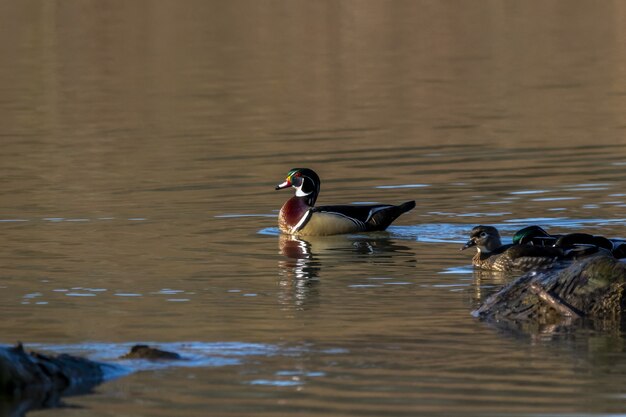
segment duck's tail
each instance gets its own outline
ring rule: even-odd
[[[380,231],[384,230],[397,218],[404,213],[409,211],[415,207],[415,201],[408,201],[399,205],[382,206],[382,207],[376,209],[376,211],[372,213],[366,223],[367,231]]]

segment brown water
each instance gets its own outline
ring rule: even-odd
[[[147,342],[182,352],[190,360],[177,366],[121,363],[139,371],[99,386],[94,394],[67,399],[74,408],[39,411],[40,416],[378,415],[605,415],[626,413],[626,341],[622,334],[583,329],[526,335],[504,331],[471,318],[470,312],[483,297],[511,276],[472,273],[469,253],[457,250],[475,224],[496,224],[507,238],[522,225],[541,224],[553,232],[584,230],[616,237],[626,237],[626,7],[622,1],[587,2],[247,1],[93,1],[1,1],[0,50],[0,279],[1,343],[22,340],[33,348],[74,353],[111,361],[134,342]],[[321,204],[417,200],[417,209],[399,219],[386,233],[300,240],[278,236],[276,212],[291,193],[272,189],[294,165],[314,168],[322,178]]]

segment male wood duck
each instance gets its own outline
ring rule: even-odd
[[[320,180],[318,176],[313,170],[306,168],[294,168],[289,171],[284,182],[276,186],[276,190],[291,187],[295,188],[295,196],[289,199],[281,208],[278,221],[280,230],[284,233],[305,236],[319,236],[384,230],[399,216],[415,207],[415,201],[409,201],[399,205],[352,205],[314,206],[320,191]]]
[[[616,258],[626,258],[626,240],[615,238],[607,238],[603,236],[584,233],[573,233],[561,235],[557,234],[551,235],[539,226],[534,225],[518,230],[513,237],[513,244],[525,244],[544,247],[545,246],[557,247],[577,255],[583,255],[593,253],[598,251],[609,252]]]
[[[557,262],[564,258],[563,250],[559,248],[538,246],[522,244],[513,244],[503,245],[498,231],[495,227],[479,225],[473,228],[470,235],[470,240],[460,249],[463,250],[475,246],[477,249],[477,254],[472,258],[473,265],[481,269],[499,271],[527,271],[533,269],[543,269],[551,267]]]

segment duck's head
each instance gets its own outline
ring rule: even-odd
[[[317,174],[313,170],[306,168],[294,168],[289,171],[284,182],[276,186],[276,190],[292,187],[296,189],[295,194],[298,197],[303,197],[307,199],[308,203],[312,206],[315,202],[320,190],[320,180]]]
[[[519,230],[515,233],[512,239],[513,244],[523,244],[532,243],[535,238],[548,238],[552,237],[544,229],[536,225],[532,225]]]
[[[464,250],[471,247],[477,247],[478,251],[484,253],[489,253],[502,246],[501,239],[498,231],[495,227],[479,225],[473,228],[470,234],[470,239],[460,250]]]

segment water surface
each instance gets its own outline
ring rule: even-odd
[[[609,415],[626,413],[626,353],[623,333],[580,328],[531,334],[508,331],[477,321],[469,313],[483,298],[513,276],[472,272],[469,253],[457,251],[475,224],[496,224],[507,240],[520,227],[537,223],[554,233],[578,230],[626,238],[626,31],[626,11],[621,2],[584,3],[567,1],[514,3],[234,1],[224,2],[25,2],[1,4],[0,50],[5,58],[0,66],[0,272],[2,344],[19,340],[36,349],[77,354],[126,366],[130,374],[97,387],[94,394],[67,399],[72,408],[41,411],[38,416],[87,416],[322,415],[326,416],[373,415]],[[320,204],[417,201],[417,208],[397,221],[387,232],[300,240],[278,235],[275,215],[290,193],[272,190],[292,166],[311,166],[323,178]],[[138,341],[181,352],[190,362],[169,366],[121,362],[114,358]]]

